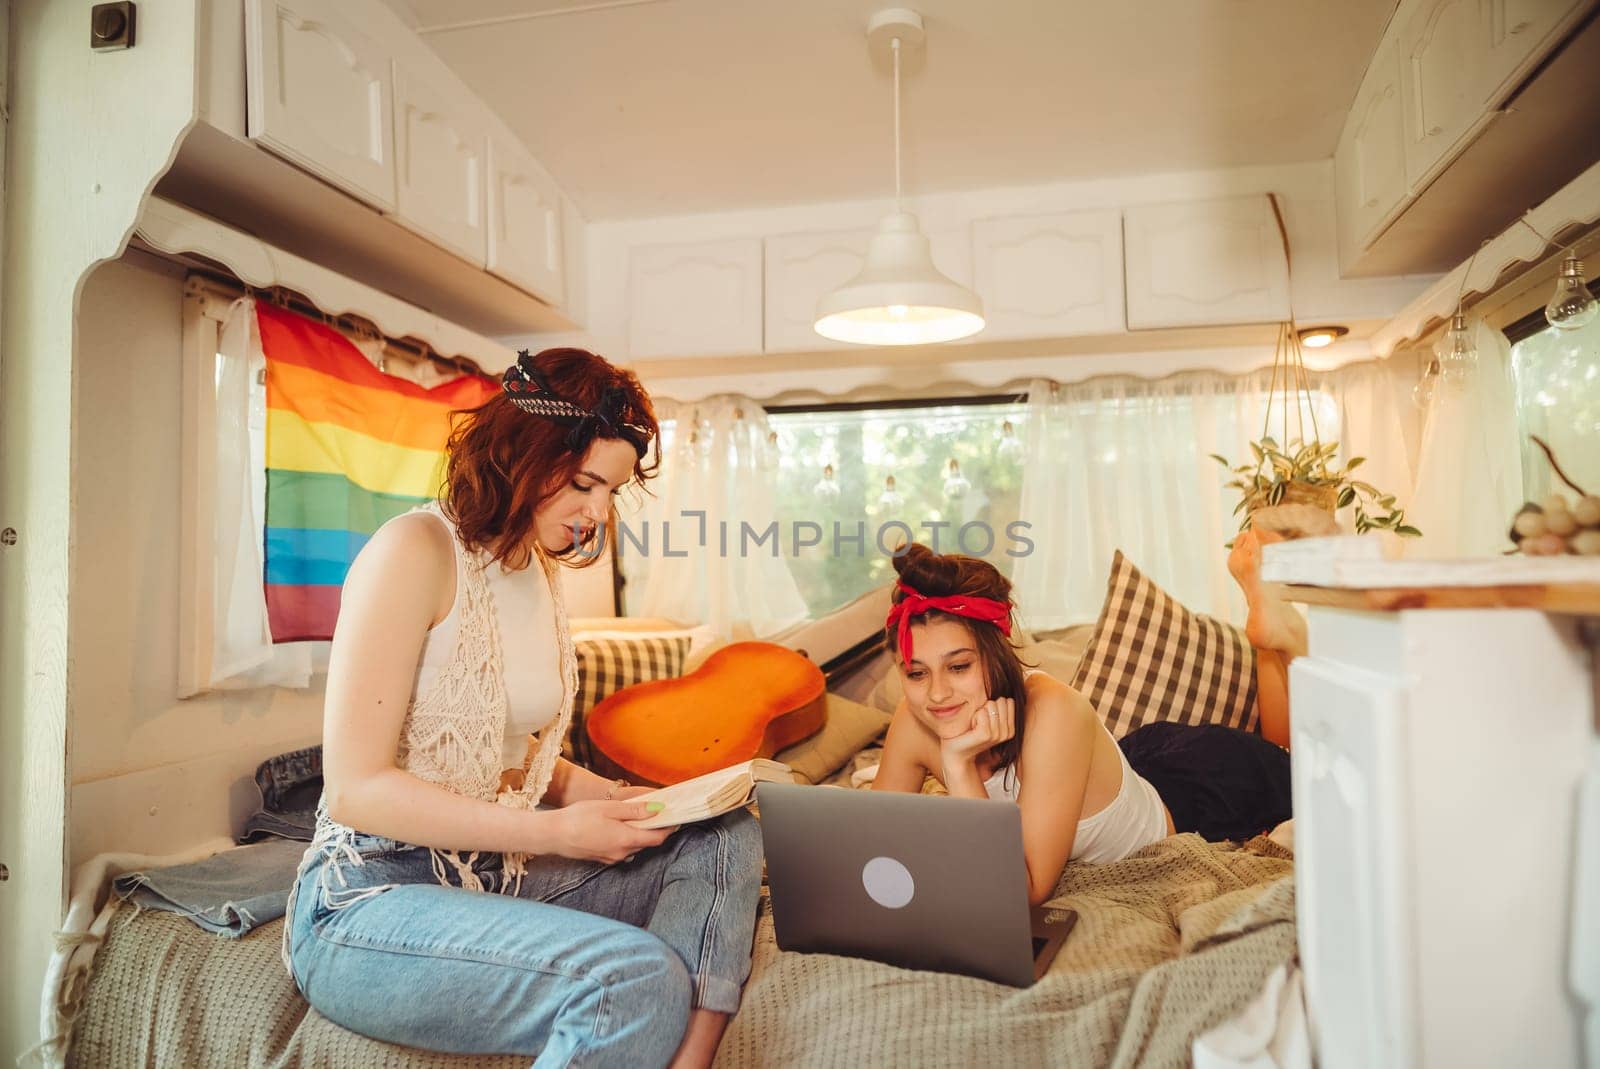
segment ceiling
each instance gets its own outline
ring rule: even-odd
[[[891,80],[868,56],[864,25],[872,13],[891,4],[860,0],[385,0],[507,121],[591,220],[690,213],[891,195],[893,188]],[[906,188],[909,193],[968,190],[1117,175],[1306,161],[1330,157],[1358,84],[1397,1],[1388,0],[914,0],[928,27],[924,62],[904,77],[903,128]]]

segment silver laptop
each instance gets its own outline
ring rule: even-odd
[[[906,968],[958,973],[1020,987],[1028,986],[1044,971],[1076,919],[1075,913],[1055,924],[1043,925],[1041,912],[1029,910],[1019,807],[1005,802],[761,782],[756,788],[777,943],[784,950],[831,953],[871,959]]]

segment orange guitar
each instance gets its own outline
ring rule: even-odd
[[[803,655],[770,642],[739,642],[714,652],[699,669],[681,678],[643,682],[614,693],[591,709],[584,723],[601,772],[652,785],[669,785],[758,757],[767,757],[821,730],[826,719],[825,680],[821,670]]]

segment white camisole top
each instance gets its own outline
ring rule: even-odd
[[[1116,796],[1106,807],[1079,820],[1069,860],[1099,864],[1119,860],[1137,850],[1167,837],[1166,809],[1154,787],[1136,773],[1112,738],[1122,769],[1121,785]],[[986,792],[992,799],[1018,802],[1022,785],[1014,766],[1000,770],[985,781]],[[1102,722],[1101,730],[1111,737]],[[1036,669],[1024,673],[1031,676]]]
[[[564,694],[552,594],[543,571],[536,563],[518,572],[507,572],[495,563],[483,569],[493,600],[495,623],[502,638],[503,675],[507,699],[507,714],[503,745],[503,768],[523,768],[530,733],[536,733],[553,720],[560,710]],[[426,633],[412,693],[427,694],[437,673],[447,664],[456,646],[463,579],[457,562],[456,597],[447,615]]]

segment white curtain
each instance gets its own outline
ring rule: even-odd
[[[753,399],[723,395],[690,406],[663,400],[656,403],[658,419],[673,426],[662,438],[662,470],[633,510],[619,507],[629,532],[621,546],[622,571],[630,586],[628,611],[633,615],[662,616],[709,625],[724,638],[761,638],[807,618],[807,608],[782,553],[783,535],[758,547],[751,541],[776,523],[776,457],[764,411]],[[755,533],[746,540],[742,525]]]
[[[1508,528],[1523,499],[1521,456],[1515,396],[1510,369],[1510,346],[1503,334],[1479,321],[1473,321],[1474,339],[1478,354],[1478,366],[1459,390],[1440,385],[1428,410],[1418,462],[1416,494],[1407,518],[1424,533],[1422,538],[1406,548],[1408,558],[1494,557],[1509,546]],[[1435,347],[1440,351],[1447,344],[1448,334]]]
[[[253,299],[243,297],[231,306],[218,340],[215,423],[214,587],[210,679],[210,689],[239,689],[270,685],[308,687],[312,669],[311,643],[272,644],[263,583],[265,495],[265,396],[257,381],[265,368]]]
[[[1031,524],[1032,552],[1016,562],[1013,578],[1024,624],[1036,631],[1092,621],[1100,609],[1112,555],[1118,549],[1189,608],[1236,620],[1243,619],[1243,599],[1226,570],[1226,545],[1237,529],[1236,492],[1223,486],[1229,477],[1209,454],[1220,454],[1238,465],[1250,457],[1248,443],[1262,435],[1273,384],[1269,370],[1241,376],[1193,372],[1154,381],[1115,376],[1067,385],[1038,379],[1030,384],[1021,517]],[[1282,428],[1282,393],[1276,395],[1268,433],[1275,437],[1339,439],[1341,457],[1366,456],[1366,480],[1406,502],[1412,488],[1402,423],[1410,415],[1401,409],[1389,374],[1381,364],[1364,364],[1310,376],[1315,401],[1289,414],[1287,436]]]

